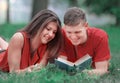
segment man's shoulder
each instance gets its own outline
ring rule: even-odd
[[[106,33],[103,29],[94,27],[89,27],[88,30],[91,30],[89,31],[96,33],[94,32],[98,33],[96,32],[105,33]]]
[[[108,36],[106,32],[102,29],[93,27],[89,27],[91,28],[88,28],[89,34],[90,35],[94,37],[101,38]]]

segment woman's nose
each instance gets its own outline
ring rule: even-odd
[[[53,36],[53,32],[51,32],[53,31],[49,32],[49,36],[52,37]]]

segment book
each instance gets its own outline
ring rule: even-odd
[[[82,70],[90,68],[92,60],[92,57],[90,55],[86,54],[86,55],[82,57],[76,61],[74,63],[59,57],[56,59],[55,60],[55,65],[59,66],[58,67],[58,68],[67,70],[68,71],[75,71],[73,70],[77,71],[76,70],[82,71]]]

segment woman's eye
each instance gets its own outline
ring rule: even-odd
[[[47,27],[46,29],[49,31],[50,29]]]
[[[55,34],[56,34],[56,31],[52,32]]]

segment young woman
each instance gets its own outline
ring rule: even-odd
[[[14,34],[10,41],[7,49],[6,50],[6,51],[0,53],[0,70],[10,72],[15,72],[19,73],[23,72],[32,71],[36,69],[41,69],[41,68],[46,66],[49,60],[53,60],[56,56],[57,57],[59,49],[60,49],[62,40],[61,31],[61,23],[58,17],[53,11],[45,9],[45,10],[40,11],[26,27],[19,31]],[[4,45],[2,48],[3,43],[5,43],[5,41],[1,42],[1,39],[0,41],[0,47],[1,49],[5,49],[7,46],[7,44],[5,48]]]

